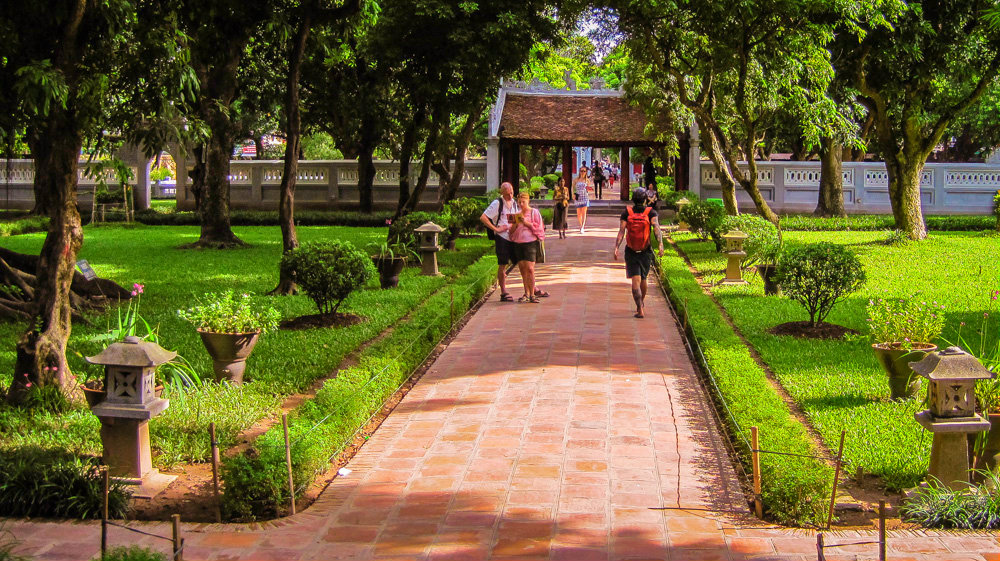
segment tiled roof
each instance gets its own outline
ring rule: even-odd
[[[507,92],[500,123],[502,138],[525,141],[540,140],[557,142],[640,143],[652,143],[654,135],[645,133],[647,118],[641,108],[631,106],[621,97],[609,96],[522,94]]]

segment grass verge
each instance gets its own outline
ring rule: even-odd
[[[297,496],[301,495],[358,430],[411,375],[452,328],[451,301],[452,290],[440,290],[429,298],[386,337],[362,351],[358,365],[340,371],[336,377],[327,381],[314,398],[300,406],[289,418],[293,475]],[[260,437],[250,451],[224,460],[222,475],[225,484],[224,507],[228,516],[246,520],[280,515],[288,505],[289,497],[282,426],[276,426]],[[492,284],[496,267],[494,257],[484,257],[468,268],[452,285],[455,315],[460,315],[481,297]]]

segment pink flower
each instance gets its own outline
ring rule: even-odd
[[[30,382],[26,382],[25,385],[26,388],[30,388],[32,385],[32,383]]]
[[[137,296],[138,292],[134,290],[132,291],[131,292],[131,296]]]
[[[144,290],[144,285],[138,283],[134,283],[133,286],[133,290],[132,295],[134,296],[138,294],[142,294]]]

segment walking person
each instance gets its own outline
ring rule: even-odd
[[[598,200],[602,200],[603,188],[606,181],[606,176],[605,171],[600,161],[596,161],[592,172],[592,176],[594,185],[595,195]]]
[[[624,256],[626,275],[631,281],[632,294],[636,307],[635,318],[644,318],[644,302],[647,292],[647,278],[654,255],[651,247],[650,232],[651,226],[659,241],[659,254],[662,258],[664,249],[662,236],[656,211],[647,204],[647,194],[645,189],[639,188],[632,193],[632,207],[623,212],[620,218],[620,227],[614,247],[614,258],[617,262],[619,255],[619,248],[624,238],[626,242]]]
[[[566,187],[564,179],[560,177],[555,188],[553,196],[554,205],[553,208],[553,228],[559,235],[560,240],[566,238],[568,207],[571,199],[569,191]]]
[[[500,301],[505,302],[513,302],[513,297],[506,291],[506,268],[508,264],[513,265],[517,263],[513,253],[514,246],[509,237],[510,217],[519,212],[519,207],[513,196],[513,187],[511,183],[505,181],[500,187],[500,197],[492,202],[480,217],[481,223],[493,234],[495,245],[495,251],[498,262],[497,279],[500,289]]]
[[[545,236],[544,222],[538,210],[530,206],[530,198],[528,192],[521,192],[517,200],[521,210],[511,217],[510,240],[514,245],[514,251],[524,288],[524,294],[519,298],[518,302],[540,303],[539,296],[547,296],[547,293],[539,294],[535,287],[534,268],[536,262],[544,262],[544,253],[542,244]]]
[[[590,206],[590,201],[588,191],[588,185],[587,174],[588,170],[586,166],[580,166],[579,173],[574,180],[574,184],[576,204],[576,210],[581,234],[585,232],[585,226],[587,217],[587,213]]]

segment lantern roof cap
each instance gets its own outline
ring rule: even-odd
[[[439,233],[445,231],[442,227],[434,223],[429,221],[419,227],[414,229],[414,231],[419,232],[424,232]]]
[[[86,357],[86,361],[92,364],[138,367],[152,367],[168,362],[177,356],[176,352],[166,350],[151,341],[145,341],[138,337],[128,335],[123,341],[114,343],[95,356],[91,357]]]
[[[674,204],[690,204],[691,201],[686,197],[683,197],[674,202],[676,203]]]
[[[721,236],[726,239],[745,239],[749,236],[747,234],[737,229],[734,229]]]
[[[908,363],[913,371],[930,380],[976,380],[993,378],[994,374],[988,370],[973,356],[956,346],[951,346],[942,351],[929,353],[920,361]]]

